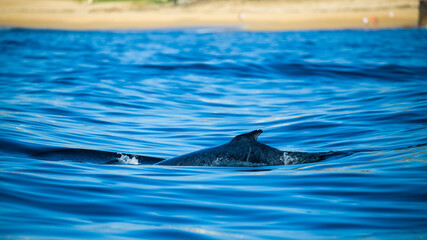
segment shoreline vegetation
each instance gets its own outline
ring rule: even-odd
[[[147,29],[193,27],[237,27],[247,31],[273,31],[296,30],[333,29],[357,29],[408,28],[418,26],[420,0],[175,0],[77,0],[0,0],[0,27],[14,27],[52,29],[82,30],[125,29]]]

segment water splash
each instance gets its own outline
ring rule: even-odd
[[[136,165],[140,165],[143,160],[142,158],[141,161],[135,156],[130,156],[126,154],[118,153],[116,153],[120,155],[120,157],[118,158],[116,158],[108,162],[107,163],[107,164],[118,163],[123,164]]]

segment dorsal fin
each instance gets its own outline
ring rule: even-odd
[[[258,129],[251,132],[239,135],[233,138],[231,141],[232,142],[244,140],[251,141],[256,141],[258,137],[263,131],[259,129]]]

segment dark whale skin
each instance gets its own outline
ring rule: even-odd
[[[156,163],[156,165],[187,166],[249,166],[282,165],[286,164],[286,160],[287,158],[285,152],[261,143],[257,141],[257,137],[262,133],[262,130],[256,130],[249,133],[239,135],[234,138],[228,143],[215,147],[201,150],[176,157]]]

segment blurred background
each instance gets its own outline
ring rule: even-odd
[[[0,0],[0,25],[3,26],[62,29],[81,29],[85,30],[100,29],[142,29],[199,26],[237,26],[245,30],[280,30],[319,29],[390,28],[423,26],[427,25],[426,14],[426,1],[422,0],[303,0],[266,0],[262,1],[250,0],[90,0]]]

